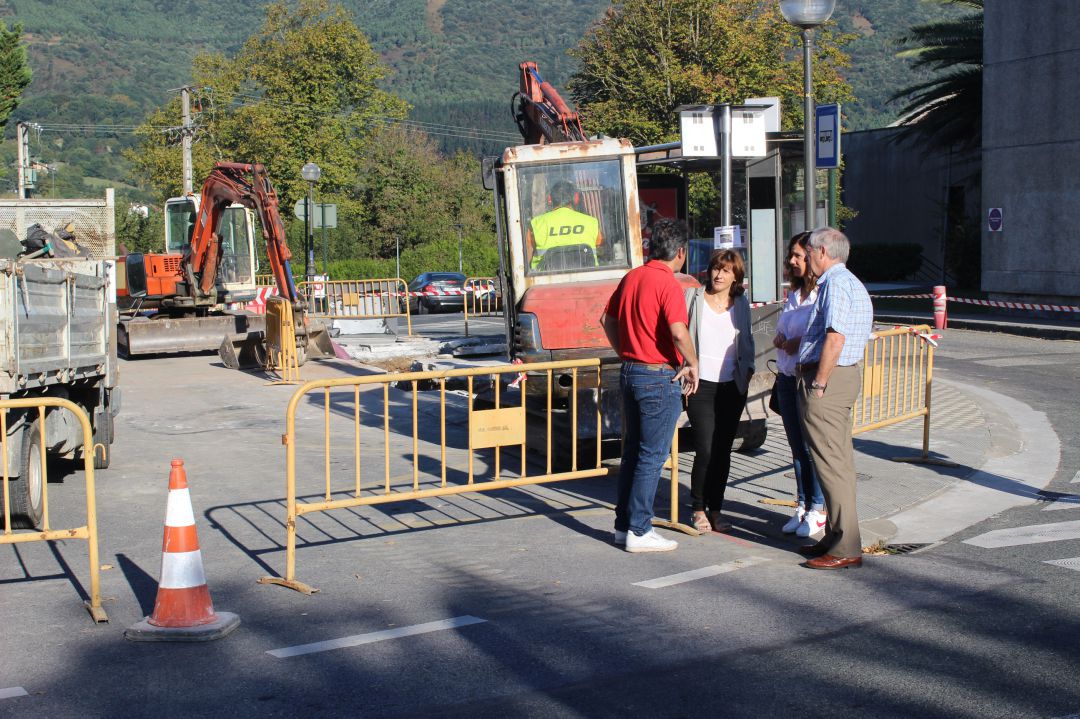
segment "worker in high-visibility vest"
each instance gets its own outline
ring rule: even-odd
[[[595,265],[597,248],[602,242],[598,219],[572,208],[575,193],[573,185],[566,181],[559,181],[552,186],[549,197],[553,209],[532,219],[527,237],[528,250],[531,254],[530,266],[533,270],[540,268],[545,254],[554,248],[577,245],[585,245],[592,249]]]

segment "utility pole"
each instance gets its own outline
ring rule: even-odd
[[[29,144],[28,125],[22,121],[17,124],[17,163],[18,167],[17,174],[17,192],[19,199],[28,199],[30,195],[28,184],[30,158],[29,157]]]
[[[193,192],[192,143],[192,127],[191,116],[190,87],[185,86],[180,89],[182,105],[182,131],[181,129],[183,162],[182,179],[182,191],[185,196]]]

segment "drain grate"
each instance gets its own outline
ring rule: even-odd
[[[928,544],[922,543],[908,543],[906,544],[887,544],[884,548],[887,553],[892,555],[909,554],[929,546]]]

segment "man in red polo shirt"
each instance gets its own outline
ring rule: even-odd
[[[610,298],[602,321],[608,340],[623,361],[620,378],[623,400],[623,448],[618,485],[615,525],[615,543],[626,547],[627,552],[659,552],[675,550],[677,542],[662,537],[652,528],[653,506],[663,464],[670,452],[671,441],[682,406],[681,395],[696,392],[698,382],[697,357],[687,326],[688,318],[682,287],[673,275],[684,265],[688,249],[687,229],[681,221],[663,218],[653,226],[648,263],[629,272]]]

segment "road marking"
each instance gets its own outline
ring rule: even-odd
[[[1073,557],[1075,558],[1070,558],[1054,560],[1045,560],[1044,563],[1060,566],[1077,571],[1080,571],[1080,557]]]
[[[0,689],[0,699],[16,698],[17,697],[28,696],[28,692],[22,687],[11,687],[9,688],[4,688]]]
[[[449,619],[352,636],[267,651],[267,653],[278,658],[287,658],[337,649],[358,646],[398,638],[457,628],[488,621],[472,616],[467,615]]]
[[[1071,483],[1080,483],[1080,470],[1078,470],[1070,482]]]
[[[1057,499],[1042,509],[1045,511],[1067,509],[1080,507],[1080,495],[1064,495],[1057,498]]]
[[[992,437],[1003,431],[1016,433],[1020,450],[1005,457],[990,457],[981,468],[930,498],[889,517],[897,529],[892,543],[929,543],[942,540],[993,515],[1015,507],[1027,505],[1044,498],[1037,493],[1057,477],[1061,453],[1060,441],[1045,414],[1017,400],[975,385],[947,381],[935,374],[934,380],[974,397],[983,412],[989,411],[981,406],[988,405],[1009,418],[1011,426],[993,430]]]
[[[1032,525],[1020,527],[991,531],[963,541],[966,543],[985,548],[993,548],[1022,545],[1057,541],[1080,538],[1080,521],[1069,521],[1057,523]]]
[[[719,565],[713,565],[698,569],[645,581],[633,583],[633,585],[651,589],[659,589],[714,576],[768,561],[768,559],[757,557],[750,557]]]

